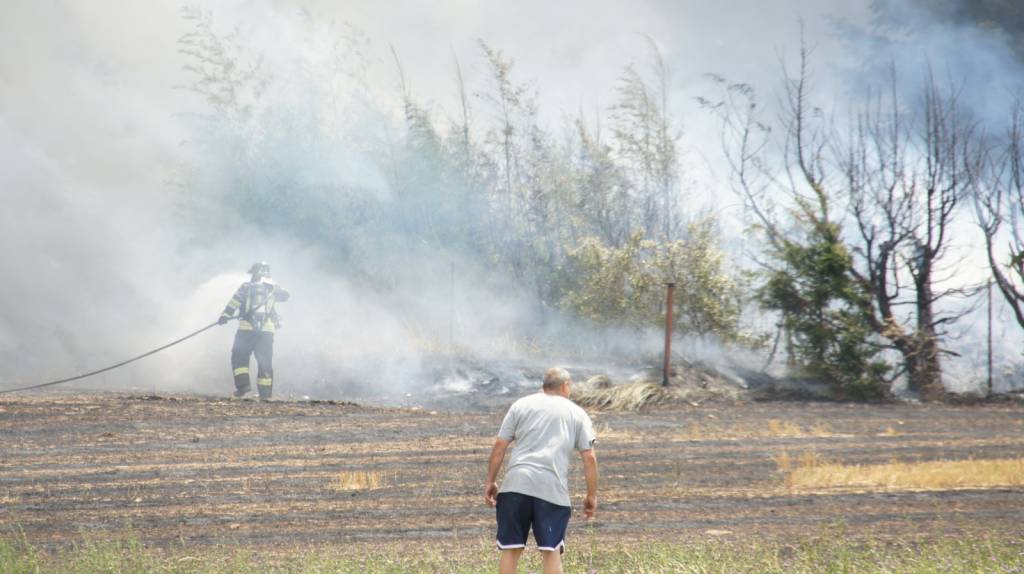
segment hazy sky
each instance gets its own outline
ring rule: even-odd
[[[482,39],[515,59],[518,79],[535,84],[547,114],[589,112],[607,105],[613,83],[627,63],[648,61],[644,34],[656,40],[673,70],[673,86],[680,101],[690,99],[701,89],[702,75],[710,71],[742,81],[766,83],[776,77],[781,55],[792,56],[799,43],[799,21],[802,17],[809,43],[816,46],[823,64],[832,65],[841,52],[831,34],[832,18],[864,19],[863,11],[846,2],[765,2],[749,0],[663,2],[609,1],[550,2],[531,0],[523,2],[343,2],[314,0],[290,2],[272,1],[207,2],[221,28],[243,27],[248,35],[266,38],[266,51],[272,55],[276,43],[288,44],[288,31],[280,21],[305,9],[319,22],[354,25],[371,42],[372,78],[381,93],[397,88],[397,77],[386,47],[395,46],[415,95],[449,108],[455,99],[454,59],[457,55],[470,83],[481,69],[477,39]],[[106,2],[102,3],[9,0],[0,28],[6,48],[0,56],[0,79],[7,87],[2,95],[4,116],[48,146],[59,145],[75,127],[89,129],[99,110],[122,121],[104,126],[107,135],[131,137],[139,129],[151,140],[173,128],[172,115],[187,108],[189,98],[170,89],[186,80],[175,42],[188,28],[178,14],[181,2]],[[139,115],[152,123],[139,125]]]
[[[1007,90],[994,71],[1006,70],[1007,54],[996,41],[987,46],[944,25],[928,28],[887,56],[868,34],[848,33],[869,25],[868,2],[822,1],[703,0],[478,2],[467,0],[420,2],[363,2],[320,0],[228,0],[197,4],[212,11],[217,25],[226,30],[239,26],[248,37],[260,39],[270,58],[294,40],[288,21],[303,10],[322,25],[353,26],[368,38],[371,86],[383,96],[397,94],[397,76],[387,46],[395,47],[414,95],[440,112],[455,112],[454,58],[458,57],[470,86],[483,72],[477,40],[482,39],[516,61],[515,77],[538,88],[543,114],[553,122],[562,114],[594,114],[608,105],[616,78],[627,63],[648,64],[647,34],[661,48],[672,71],[672,95],[681,128],[700,130],[706,119],[693,105],[693,98],[707,91],[706,72],[754,84],[767,96],[777,87],[781,61],[794,62],[802,28],[808,45],[813,48],[821,99],[833,102],[864,83],[862,61],[870,55],[876,67],[926,57],[938,67],[952,66],[957,74],[969,73],[968,84],[1002,98]],[[111,176],[107,161],[84,158],[90,153],[105,155],[109,145],[129,145],[149,162],[165,162],[185,133],[175,116],[196,106],[194,96],[171,88],[188,82],[175,41],[189,29],[178,13],[183,3],[175,1],[81,3],[49,0],[7,0],[0,28],[5,48],[0,54],[0,116],[5,127],[52,155],[71,155],[92,180]],[[151,174],[152,166],[134,162],[127,168]],[[125,163],[118,162],[116,183],[124,181]],[[917,10],[920,22],[927,22],[927,14]],[[696,146],[699,136],[684,142]]]

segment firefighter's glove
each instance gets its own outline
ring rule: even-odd
[[[219,317],[218,322],[217,320],[218,325],[224,325],[228,322],[229,318],[226,316],[224,316],[223,315]]]

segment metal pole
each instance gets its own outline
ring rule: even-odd
[[[454,354],[455,311],[455,262],[452,260],[450,268],[450,311],[449,334],[449,345],[450,353]]]
[[[988,319],[987,334],[987,383],[986,396],[990,395],[992,391],[993,365],[993,328],[992,305],[992,280],[990,279],[987,286]]]
[[[665,340],[663,364],[663,386],[669,385],[669,379],[671,352],[671,340],[672,334],[674,289],[675,284],[672,282],[667,283],[666,306]]]

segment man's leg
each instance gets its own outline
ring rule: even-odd
[[[542,568],[544,574],[562,574],[561,550],[549,551],[545,550],[541,551],[542,559]]]
[[[533,531],[538,547],[542,554],[542,564],[544,574],[562,574],[561,554],[564,548],[565,535],[571,514],[571,507],[556,505],[541,499],[533,499]]]
[[[526,543],[533,512],[533,497],[518,493],[506,492],[497,494],[496,507],[497,533],[496,538],[497,545],[502,551],[499,563],[499,574],[512,574],[516,572],[518,562]]]
[[[503,549],[501,555],[499,562],[499,574],[516,574],[518,562],[524,548],[520,547],[520,548]]]
[[[234,340],[231,353],[231,365],[232,365],[235,388],[234,396],[239,397],[243,396],[251,390],[251,385],[249,367],[250,356],[253,352],[255,343],[254,333],[250,331],[237,331]]]
[[[257,361],[258,367],[257,389],[261,399],[270,399],[272,395],[273,375],[273,368],[272,364],[273,352],[273,333],[259,333],[257,342],[254,353]]]

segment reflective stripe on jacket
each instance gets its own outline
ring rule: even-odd
[[[222,316],[228,318],[234,317],[236,314],[240,317],[238,331],[250,331],[257,330],[269,333],[274,333],[280,322],[280,318],[275,309],[276,301],[286,301],[289,297],[288,292],[272,283],[262,282],[246,282],[241,285],[225,307]]]

